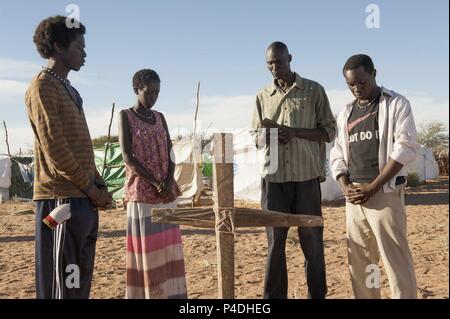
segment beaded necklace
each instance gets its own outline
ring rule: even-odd
[[[361,105],[360,101],[358,100],[357,99],[356,103],[359,108],[364,108],[364,109],[368,107],[380,97],[381,91],[379,91],[379,93],[370,101],[366,104],[365,105]]]
[[[61,82],[66,85],[70,85],[70,81],[69,81],[66,79],[64,79],[59,76],[55,73],[49,68],[46,65],[45,67],[44,65],[43,70],[52,76],[57,79]]]
[[[154,114],[152,110],[149,110],[149,112],[150,112],[148,116],[144,115],[140,113],[134,108],[133,107],[134,112],[140,116],[146,119],[150,120],[154,118]]]

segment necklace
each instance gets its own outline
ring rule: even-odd
[[[361,105],[360,101],[358,99],[356,102],[358,107],[361,108],[366,108],[372,104],[372,103],[378,99],[380,95],[380,90],[377,95],[371,100],[366,104],[365,105]]]
[[[66,85],[70,85],[70,82],[66,79],[64,79],[59,76],[55,73],[49,68],[46,65],[45,67],[44,65],[43,70],[61,82]]]
[[[134,108],[133,108],[135,112],[136,113],[140,116],[144,118],[149,120],[153,119],[154,115],[153,111],[152,110],[148,110],[148,112],[150,112],[148,116],[146,115],[144,115],[140,113]]]

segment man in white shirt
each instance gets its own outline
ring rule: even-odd
[[[378,261],[381,254],[388,278],[392,298],[416,298],[416,281],[412,257],[407,243],[406,211],[404,201],[404,188],[406,183],[404,166],[415,159],[417,152],[416,129],[409,101],[397,93],[378,86],[375,79],[376,71],[370,56],[360,54],[349,57],[343,69],[343,73],[349,88],[356,99],[341,111],[337,118],[338,134],[330,156],[330,162],[333,177],[338,181],[346,198],[346,221],[349,264],[355,298],[380,298]]]

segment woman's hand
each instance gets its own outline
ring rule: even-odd
[[[175,200],[175,197],[173,193],[173,178],[167,182],[164,181],[159,183],[156,187],[159,194],[166,200],[171,201]]]

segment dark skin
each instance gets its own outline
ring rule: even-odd
[[[78,34],[75,39],[71,42],[67,48],[64,48],[55,42],[53,46],[54,52],[52,56],[48,59],[47,67],[60,77],[66,80],[70,71],[79,71],[84,64],[86,56],[85,47],[85,40],[83,35]],[[99,187],[91,183],[87,188],[82,190],[89,198],[94,206],[98,208],[105,208],[110,206],[112,202],[112,197],[108,192],[106,187]],[[97,171],[95,178],[99,181],[104,184],[104,182]]]
[[[387,164],[376,178],[371,183],[360,185],[355,185],[350,182],[347,175],[343,174],[337,177],[344,195],[350,203],[359,205],[364,203],[374,195],[390,180],[402,169],[403,165],[390,158]],[[357,100],[360,105],[368,102],[377,97],[380,91],[375,79],[376,73],[376,69],[372,72],[367,72],[362,66],[356,69],[344,71],[344,76],[350,90]]]
[[[173,175],[174,176],[175,165],[173,161],[169,160],[168,173],[166,180],[159,180],[149,171],[133,156],[132,149],[132,138],[127,116],[124,111],[121,111],[119,115],[119,139],[124,160],[130,168],[149,183],[155,187],[162,197],[170,201],[175,200],[175,194],[171,193],[175,182]],[[159,94],[160,88],[160,83],[155,81],[144,84],[141,88],[135,89],[137,100],[133,108],[133,112],[139,116],[144,121],[152,125],[156,123],[154,115],[151,119],[146,118],[151,114],[151,109],[155,104]],[[168,154],[170,160],[170,151],[172,149],[172,145],[166,121],[163,115],[163,125],[167,136]]]
[[[292,57],[286,49],[272,45],[267,49],[266,56],[266,60],[267,66],[278,86],[286,93],[292,86],[295,80],[295,75],[291,70],[290,64],[292,60]],[[318,142],[324,142],[329,140],[327,132],[321,128],[312,129],[300,128],[295,128],[283,125],[282,125],[278,132],[278,140],[280,144],[286,144],[293,138],[299,138],[306,139]],[[270,140],[267,135],[266,140]]]
[[[85,40],[83,35],[78,34],[75,38],[69,45],[67,48],[62,48],[59,44],[55,42],[53,46],[54,51],[53,55],[49,59],[47,65],[51,70],[63,79],[67,79],[68,74],[71,70],[75,71],[79,71],[84,64],[86,56],[85,47]]]

